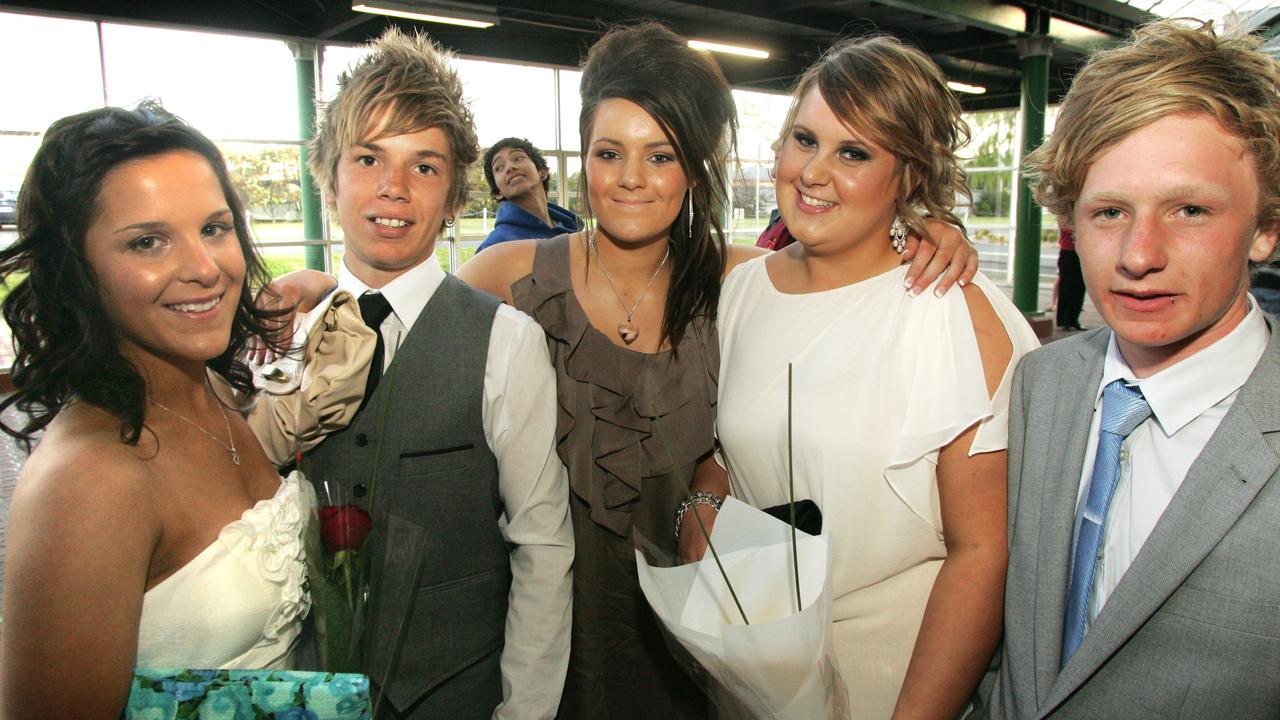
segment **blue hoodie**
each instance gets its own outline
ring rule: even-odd
[[[504,201],[499,205],[493,230],[479,247],[477,253],[494,244],[513,240],[547,238],[577,231],[582,228],[582,222],[574,213],[553,203],[548,203],[549,214],[554,226],[549,228],[540,219],[512,202]]]

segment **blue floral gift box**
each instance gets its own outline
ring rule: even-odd
[[[124,720],[371,720],[371,710],[368,678],[364,675],[298,671],[170,669],[164,670],[136,669],[131,691],[123,716]]]

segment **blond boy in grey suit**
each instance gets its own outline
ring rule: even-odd
[[[1275,718],[1280,711],[1280,342],[1276,329],[1247,294],[1249,263],[1265,261],[1274,254],[1280,210],[1280,76],[1275,62],[1246,37],[1218,37],[1211,29],[1163,21],[1141,28],[1125,46],[1096,54],[1074,80],[1051,139],[1029,159],[1039,201],[1074,227],[1089,296],[1109,327],[1056,343],[1025,357],[1014,379],[1009,448],[1009,553],[1004,638],[997,669],[983,688],[981,714],[993,718]]]

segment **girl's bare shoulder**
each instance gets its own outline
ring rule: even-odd
[[[743,263],[754,258],[771,253],[766,249],[754,246],[729,244],[726,248],[726,260],[724,273],[726,277],[734,268]]]
[[[512,300],[511,285],[532,272],[538,240],[518,240],[496,244],[475,255],[458,269],[456,276],[473,287],[497,296],[510,304]]]
[[[135,526],[146,527],[152,525],[146,519],[154,516],[152,470],[148,460],[156,451],[155,439],[145,428],[136,446],[122,442],[119,421],[102,410],[79,402],[65,408],[49,426],[23,466],[13,498],[12,512],[55,515],[57,524],[85,523],[96,524],[95,519],[118,512],[128,512]]]

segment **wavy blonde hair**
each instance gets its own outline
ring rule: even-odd
[[[1245,34],[1219,35],[1208,22],[1164,19],[1139,28],[1125,45],[1095,53],[1075,77],[1058,114],[1052,137],[1026,159],[1026,172],[1031,176],[1037,201],[1069,224],[1091,162],[1134,132],[1168,115],[1203,112],[1215,118],[1227,132],[1241,140],[1253,159],[1259,182],[1258,226],[1273,228],[1280,219],[1280,94],[1280,68],[1272,57],[1258,49],[1259,39]]]
[[[372,51],[338,79],[339,90],[333,101],[321,108],[317,134],[309,144],[311,171],[326,192],[336,194],[336,167],[342,152],[366,140],[374,119],[380,121],[382,137],[411,133],[438,127],[446,135],[453,158],[447,202],[451,211],[458,211],[468,198],[468,170],[480,154],[472,113],[463,98],[462,82],[449,63],[453,54],[438,47],[424,34],[408,35],[393,27],[366,47]]]
[[[875,35],[845,40],[832,47],[798,81],[782,133],[773,146],[776,153],[791,133],[801,101],[815,87],[833,112],[847,128],[885,148],[897,158],[899,167],[895,209],[913,231],[923,237],[929,236],[924,220],[929,216],[963,228],[953,210],[957,196],[971,198],[964,171],[960,168],[955,151],[969,140],[969,130],[962,118],[960,104],[946,84],[946,77],[925,54],[888,35]]]

